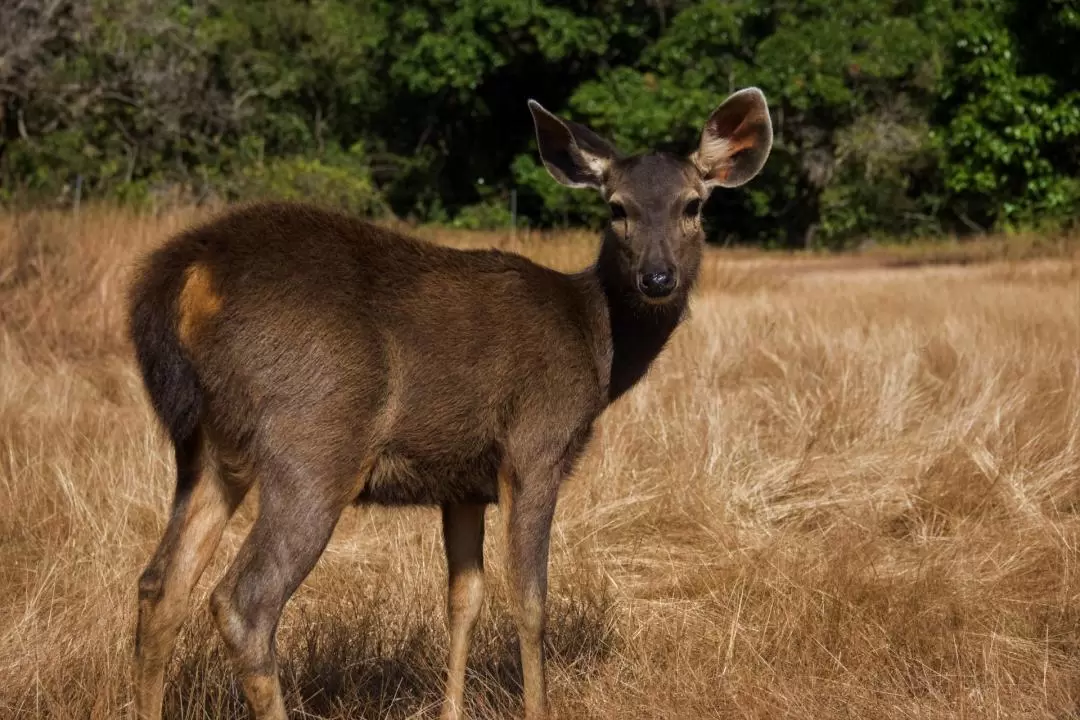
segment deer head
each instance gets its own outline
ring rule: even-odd
[[[696,271],[704,240],[700,210],[714,187],[735,188],[747,182],[761,170],[772,146],[772,128],[765,96],[755,87],[737,91],[711,113],[704,126],[698,148],[687,157],[655,152],[625,157],[612,144],[584,126],[558,117],[530,99],[529,105],[535,124],[540,155],[547,170],[559,183],[571,187],[597,188],[611,209],[602,256],[613,258],[613,280],[648,304],[663,304],[687,291]]]

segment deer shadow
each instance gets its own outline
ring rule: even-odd
[[[392,616],[372,607],[352,607],[347,603],[320,614],[318,606],[293,613],[279,637],[278,654],[282,686],[291,716],[321,718],[361,717],[396,718],[436,717],[441,703],[447,647],[444,619],[427,607]],[[165,718],[247,718],[239,683],[208,619],[201,619],[185,634],[177,653],[178,666],[170,676],[165,699]],[[504,717],[521,713],[521,673],[516,630],[504,602],[488,604],[475,631],[468,667],[466,701],[469,717]],[[549,669],[581,676],[610,656],[617,646],[611,602],[602,594],[580,592],[549,598],[546,647]]]

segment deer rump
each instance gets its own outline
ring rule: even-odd
[[[426,244],[342,215],[287,203],[247,207],[177,237],[152,256],[134,290],[133,335],[155,407],[178,444],[200,428],[225,467],[245,467],[257,479],[275,474],[260,463],[308,464],[323,480],[353,495],[356,503],[404,504],[495,503],[505,440],[513,432],[549,433],[553,443],[578,444],[579,425],[599,413],[605,403],[604,309],[590,307],[584,277],[563,275],[498,250],[463,251]],[[183,367],[189,363],[199,388],[183,393],[183,382],[153,383],[154,367]],[[160,317],[137,323],[140,307],[155,306]],[[176,429],[169,418],[186,414],[199,419]],[[176,335],[151,324],[169,323]]]

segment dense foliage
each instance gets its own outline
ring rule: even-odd
[[[591,125],[630,152],[651,147],[689,151],[708,112],[734,88],[758,84],[772,102],[777,144],[763,176],[743,190],[716,194],[709,208],[716,240],[795,245],[841,245],[861,238],[1070,224],[1080,211],[1080,0],[416,0],[5,0],[0,3],[0,201],[71,202],[75,194],[151,203],[212,197],[311,196],[356,210],[478,227],[508,224],[511,189],[524,221],[541,225],[597,222],[605,210],[590,194],[566,191],[548,179],[536,161],[526,97]]]

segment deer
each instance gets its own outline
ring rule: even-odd
[[[423,241],[370,222],[307,204],[267,202],[241,206],[172,237],[142,260],[129,293],[128,329],[149,402],[174,451],[176,479],[170,514],[158,546],[139,578],[134,660],[134,709],[139,720],[161,719],[166,668],[198,582],[233,513],[252,487],[258,487],[254,522],[227,570],[210,592],[209,607],[250,713],[257,720],[286,719],[275,648],[276,628],[285,605],[316,564],[345,509],[357,504],[440,506],[446,563],[449,646],[441,718],[463,718],[466,662],[484,596],[485,509],[497,503],[505,541],[510,602],[519,645],[524,717],[533,720],[549,717],[544,642],[550,532],[560,487],[570,475],[603,411],[640,381],[685,316],[704,252],[701,210],[714,187],[736,188],[760,173],[772,146],[772,126],[764,94],[753,86],[733,93],[707,117],[697,148],[687,157],[659,151],[629,156],[583,125],[561,118],[529,100],[540,158],[551,176],[566,187],[597,189],[611,210],[594,264],[577,273],[561,273],[508,251],[457,249]]]

